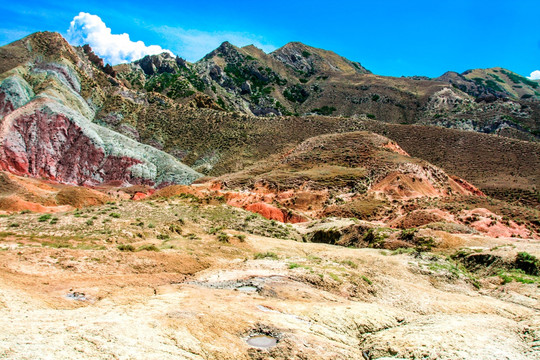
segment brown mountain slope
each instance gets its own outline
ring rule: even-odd
[[[368,192],[380,193],[389,198],[412,198],[426,196],[445,196],[453,194],[481,194],[474,187],[461,185],[467,183],[462,180],[457,182],[442,171],[423,160],[411,157],[394,142],[383,136],[365,131],[322,135],[310,138],[278,157],[274,156],[257,163],[242,171],[224,176],[220,178],[228,188],[249,187],[253,188],[257,184],[282,191],[291,190],[335,190],[341,193],[353,192],[362,194]]]
[[[317,74],[326,74],[334,72],[349,74],[365,74],[371,72],[363,67],[360,63],[353,62],[331,51],[316,48],[297,42],[291,42],[269,54],[278,60],[282,63],[291,68],[296,72],[307,77]]]
[[[419,157],[439,166],[451,173],[469,180],[487,194],[504,199],[520,199],[526,203],[538,206],[540,202],[540,144],[472,132],[467,132],[436,127],[428,127],[413,125],[382,124],[374,122],[365,122],[365,128],[385,135],[397,142],[411,155]]]
[[[155,128],[165,120],[162,133],[164,150],[178,155],[185,162],[199,171],[211,175],[219,175],[240,170],[273,154],[291,149],[308,138],[323,134],[365,130],[375,132],[394,140],[411,155],[425,160],[471,182],[483,191],[508,199],[524,197],[538,205],[537,192],[540,187],[540,144],[468,131],[446,129],[433,126],[390,124],[367,119],[339,118],[318,116],[302,117],[251,117],[239,114],[230,114],[213,110],[180,108],[175,110],[180,122],[173,119],[145,117],[147,130]],[[144,136],[153,136],[152,132],[140,132]],[[174,134],[185,134],[175,138]]]
[[[288,44],[268,55],[252,45],[240,48],[226,42],[193,65],[178,58],[172,66],[167,65],[166,54],[149,57],[129,65],[122,65],[115,68],[125,85],[134,89],[158,92],[181,104],[191,103],[194,96],[202,96],[208,100],[196,102],[196,106],[218,108],[259,116],[294,115],[303,116],[311,114],[330,116],[363,116],[391,123],[416,123],[483,132],[537,142],[540,132],[540,112],[535,87],[539,84],[504,69],[493,69],[488,73],[471,71],[461,74],[449,72],[436,79],[416,77],[412,78],[397,78],[373,75],[359,64],[348,60],[330,51],[313,48],[297,42]],[[151,65],[145,73],[142,69],[141,64]]]
[[[88,54],[80,48],[73,49],[64,41],[66,56],[55,57],[74,72],[63,74],[80,79],[80,99],[70,91],[61,92],[68,104],[84,110],[94,122],[120,132],[130,138],[162,149],[209,175],[219,175],[242,169],[246,166],[285,149],[290,149],[308,138],[326,133],[354,131],[366,129],[388,135],[411,153],[462,177],[485,189],[518,189],[531,192],[529,198],[538,190],[537,157],[521,154],[537,154],[537,146],[523,142],[511,142],[513,146],[508,151],[498,139],[466,132],[456,133],[434,128],[387,125],[377,121],[367,121],[366,116],[348,112],[349,117],[254,117],[241,114],[207,109],[195,109],[164,94],[145,91],[142,87],[129,89],[121,85],[125,80],[118,71],[115,79],[91,61]],[[325,108],[325,101],[344,112],[350,109],[343,99],[373,114],[387,114],[381,120],[396,122],[408,121],[439,125],[506,134],[529,134],[533,126],[525,121],[538,122],[534,115],[540,108],[531,100],[520,102],[498,100],[492,103],[482,102],[478,103],[470,96],[441,82],[400,78],[389,78],[368,74],[337,75],[325,79],[312,75],[301,86],[324,82],[324,94],[308,97],[302,104],[295,102],[296,106]],[[204,91],[212,92],[212,84],[240,104],[249,108],[260,94],[260,105],[273,93],[288,101],[277,87],[289,88],[291,79],[298,79],[293,71],[281,62],[253,47],[240,49],[228,44],[224,44],[199,64],[192,66],[174,58],[164,59],[152,58],[136,63],[146,82],[158,84],[156,74],[171,76],[184,66],[192,71],[179,76],[204,83]],[[15,47],[49,37],[59,40],[61,36],[50,33],[38,33],[10,46]],[[212,76],[219,80],[195,77],[201,64],[211,65]],[[245,88],[246,94],[237,97],[239,81],[249,75],[247,82],[260,85]],[[45,70],[51,72],[50,91],[63,84],[55,69]],[[416,132],[425,132],[433,137],[442,136],[438,141],[415,141]],[[30,59],[45,58],[53,50],[42,49],[29,53]],[[445,140],[446,134],[458,134],[465,140]],[[455,116],[467,115],[468,120],[454,121]],[[433,147],[438,149],[440,156],[431,156]],[[292,97],[303,95],[299,92],[288,92]],[[480,149],[485,149],[485,155],[476,156]],[[226,91],[220,84],[231,86]],[[423,118],[417,118],[418,113],[426,114]],[[147,76],[143,69],[155,74]],[[497,115],[496,124],[490,114]],[[477,120],[482,116],[487,116],[482,122]],[[1,50],[9,53],[9,46]]]

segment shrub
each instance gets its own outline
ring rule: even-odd
[[[286,88],[283,94],[286,99],[292,102],[302,103],[306,101],[309,96],[309,94],[301,85],[297,84],[290,87]]]
[[[229,237],[226,233],[222,232],[218,233],[217,237],[220,242],[229,242]]]
[[[369,247],[378,248],[382,247],[388,235],[380,232],[375,229],[369,229],[364,235],[362,240],[367,243]]]
[[[39,222],[44,222],[51,219],[52,217],[52,215],[50,214],[43,214],[45,215],[41,215],[38,219]]]
[[[312,109],[311,112],[316,113],[320,115],[327,116],[331,115],[337,109],[334,107],[330,107],[325,105],[324,107]]]
[[[135,249],[132,245],[128,244],[121,244],[117,246],[117,249],[121,251],[126,251],[131,252],[135,251]]]
[[[157,237],[157,239],[162,240],[166,240],[170,239],[170,236],[167,234],[158,234]]]
[[[152,244],[147,244],[149,245],[144,245],[138,248],[137,251],[152,251],[159,252],[160,250],[160,249],[156,247],[156,246]]]
[[[245,242],[245,240],[246,236],[242,234],[238,234],[240,235],[236,235],[236,238],[241,242]]]
[[[266,252],[264,253],[259,253],[255,254],[254,259],[262,259],[269,258],[274,260],[278,260],[278,256],[276,253],[272,252]]]
[[[515,263],[517,268],[524,271],[527,274],[536,276],[540,275],[540,260],[533,255],[526,252],[518,252]]]
[[[108,215],[114,218],[120,218],[120,214],[113,212],[114,213],[111,213]]]
[[[417,229],[415,228],[409,228],[411,229],[406,229],[402,230],[401,234],[400,234],[399,238],[404,241],[411,242],[413,241],[417,232]]]

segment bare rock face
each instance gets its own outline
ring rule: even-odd
[[[332,52],[311,47],[298,42],[291,42],[273,52],[271,55],[276,59],[296,70],[308,74],[316,74],[322,72],[338,72],[366,74],[371,72],[366,69],[359,63],[348,60]]]
[[[199,177],[198,173],[175,160],[172,156],[146,145],[138,143],[124,136],[92,123],[70,109],[47,99],[36,99],[26,106],[11,113],[3,119],[2,128],[0,158],[0,168],[16,174],[43,177],[64,183],[87,185],[94,185],[108,181],[121,181],[127,184],[145,184],[154,185],[175,183],[187,184]]]

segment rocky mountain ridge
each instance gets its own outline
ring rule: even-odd
[[[143,79],[141,71],[135,76],[130,66],[120,65],[115,68],[127,87],[159,92],[181,103],[189,102],[195,93],[207,98],[203,104],[200,100],[198,105],[259,116],[302,115],[317,114],[327,116],[363,116],[387,122],[400,123],[417,123],[490,133],[532,141],[537,141],[539,137],[540,97],[539,83],[502,68],[470,70],[460,74],[451,71],[435,79],[422,77],[394,78],[374,75],[359,64],[348,60],[332,52],[310,47],[300,43],[290,43],[268,54],[253,46],[239,48],[226,42],[193,65],[182,60],[183,67],[177,69],[172,65],[160,72],[148,73]],[[166,53],[147,57],[132,64],[132,68],[141,63],[166,63],[170,55]]]
[[[104,169],[108,156],[133,159],[125,162],[118,176],[128,183],[188,183],[200,176],[177,162],[182,161],[200,173],[215,176],[237,171],[315,136],[329,133],[365,130],[374,131],[408,147],[407,151],[470,181],[485,191],[502,195],[509,189],[534,199],[538,186],[538,177],[525,169],[534,169],[536,131],[540,106],[534,98],[518,99],[490,93],[485,88],[487,83],[469,79],[459,74],[460,84],[420,78],[391,78],[374,75],[360,65],[330,52],[292,42],[268,55],[251,45],[241,48],[225,43],[197,63],[192,64],[167,53],[147,57],[108,69],[89,47],[72,47],[58,34],[44,32],[35,34],[0,49],[3,111],[7,114],[36,98],[48,98],[48,108],[70,109],[84,118],[85,127],[105,138],[119,141],[121,145],[98,141],[103,155],[87,174],[99,173],[96,178],[68,175],[57,169],[64,164],[51,163],[46,156],[25,158],[4,154],[4,168],[20,173],[91,184],[109,180]],[[435,130],[428,125],[470,130],[459,134],[468,150],[489,144],[486,152],[490,158],[464,156],[459,147],[447,146],[446,139],[453,138],[455,133]],[[505,155],[489,137],[473,136],[471,130],[530,141],[512,143],[509,154],[517,160],[503,167]],[[430,134],[426,143],[417,143],[407,132]],[[20,154],[31,142],[25,140],[9,151]],[[500,81],[511,81],[511,77],[499,69]],[[445,156],[431,156],[433,148],[446,152]],[[18,170],[12,163],[32,163]],[[278,116],[295,112],[310,116]],[[492,170],[484,169],[486,163],[496,164]],[[170,175],[177,172],[179,168],[180,178]],[[408,123],[423,125],[416,128]],[[453,162],[445,161],[448,155]],[[481,174],[472,169],[482,169]]]

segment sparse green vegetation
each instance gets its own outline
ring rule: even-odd
[[[516,265],[517,269],[522,270],[525,274],[538,276],[540,273],[540,260],[534,256],[526,252],[518,252],[516,259]]]
[[[528,79],[522,76],[503,70],[501,72],[507,76],[510,80],[516,84],[522,83],[527,85],[530,86],[535,89],[539,87],[539,84],[536,82]]]
[[[372,285],[373,283],[369,278],[363,275],[361,277],[368,285]]]
[[[133,245],[129,244],[121,244],[117,246],[117,249],[121,251],[131,252],[135,251],[135,249]]]
[[[135,251],[150,251],[159,252],[160,250],[159,248],[152,244],[149,244],[141,246]],[[128,251],[132,251],[134,250],[130,250]]]
[[[229,242],[229,235],[223,232],[219,232],[217,235],[218,240],[225,243]]]
[[[326,116],[332,115],[331,114],[336,111],[336,108],[331,106],[330,107],[325,105],[324,107],[312,109],[311,112],[321,115]]]
[[[276,253],[272,252],[266,252],[264,253],[257,253],[254,255],[254,259],[263,259],[270,258],[268,259],[278,260],[278,256]]]
[[[38,218],[39,223],[40,222],[44,222],[51,219],[52,217],[52,215],[50,214],[44,214],[42,215]]]

